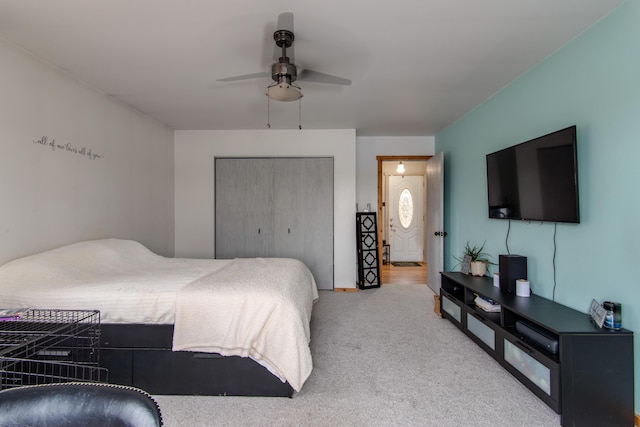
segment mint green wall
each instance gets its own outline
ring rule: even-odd
[[[445,228],[449,234],[445,244],[445,268],[452,269],[457,262],[452,257],[461,254],[465,242],[480,243],[486,240],[486,249],[497,261],[498,255],[506,252],[507,221],[488,219],[487,207],[485,154],[573,125],[577,125],[581,224],[557,224],[556,286],[555,301],[586,313],[591,299],[622,302],[623,327],[640,333],[640,196],[640,0],[628,0],[603,19],[436,136],[436,152],[445,152]],[[553,246],[554,224],[512,221],[509,242],[510,253],[527,256],[529,277],[535,294],[551,298],[553,291]],[[640,339],[635,339],[635,367],[640,366]],[[635,376],[635,389],[640,392],[640,375]],[[640,408],[640,393],[636,393],[635,408]]]

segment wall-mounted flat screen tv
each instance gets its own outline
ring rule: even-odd
[[[490,218],[571,223],[579,223],[577,153],[576,126],[572,126],[490,154],[486,155],[488,196],[488,210]]]

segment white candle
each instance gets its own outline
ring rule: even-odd
[[[528,280],[524,279],[518,279],[516,282],[516,295],[522,297],[530,297],[531,292],[530,291],[530,283]]]

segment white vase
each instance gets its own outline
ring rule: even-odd
[[[478,261],[474,261],[472,262],[471,263],[471,274],[474,276],[483,276],[486,274],[487,266],[485,262]]]

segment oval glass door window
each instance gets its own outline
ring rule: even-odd
[[[408,188],[404,188],[399,196],[398,209],[398,214],[400,222],[402,227],[406,229],[411,225],[414,213],[413,198],[411,193]]]

